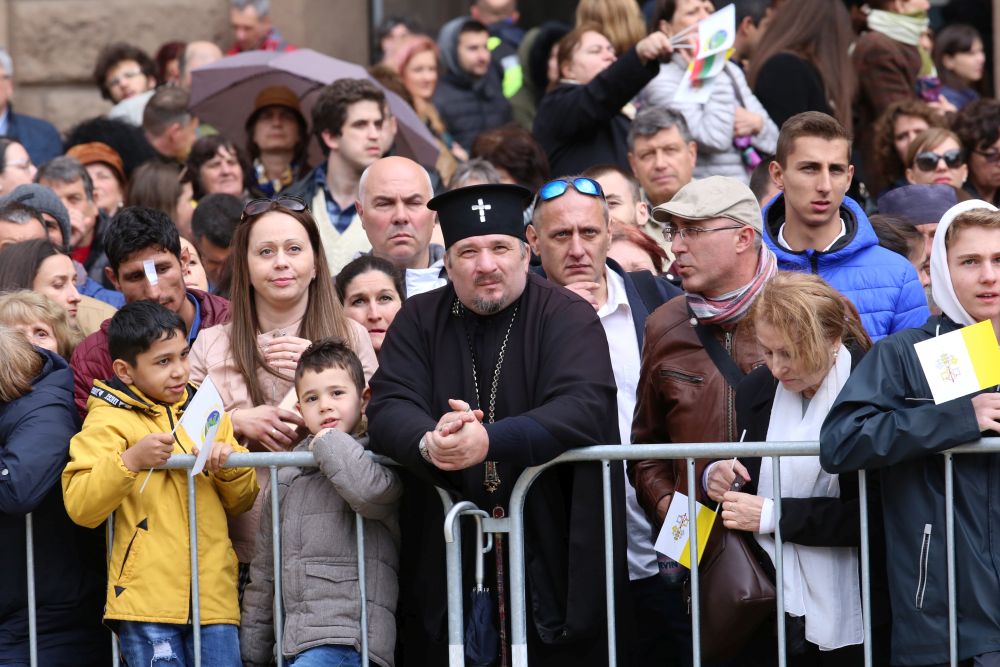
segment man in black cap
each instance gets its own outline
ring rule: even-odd
[[[530,256],[523,238],[523,211],[531,193],[513,185],[482,185],[456,189],[433,199],[427,205],[438,212],[446,247],[445,265],[452,283],[407,300],[393,322],[380,353],[380,368],[372,380],[373,398],[368,410],[373,450],[394,458],[408,470],[407,498],[402,502],[401,596],[398,616],[400,657],[406,666],[446,664],[444,544],[440,537],[444,511],[430,484],[445,487],[495,516],[505,516],[512,488],[523,469],[549,461],[570,448],[618,441],[615,385],[605,333],[593,307],[579,297],[527,271]],[[528,495],[524,515],[528,613],[528,655],[535,665],[607,665],[600,468],[593,463],[558,466],[540,477]],[[615,548],[623,552],[623,477],[613,474]],[[620,583],[618,601],[627,594],[624,553],[617,552],[614,570]],[[496,593],[496,567],[487,567],[487,586]],[[472,559],[462,567],[471,588]]]

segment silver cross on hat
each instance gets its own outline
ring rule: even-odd
[[[482,198],[478,198],[478,204],[471,207],[471,210],[478,211],[481,223],[486,222],[486,216],[485,212],[492,209],[492,206],[489,204],[485,204]]]

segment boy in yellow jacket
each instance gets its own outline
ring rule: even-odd
[[[200,598],[192,601],[188,514],[187,469],[156,470],[142,489],[148,469],[164,463],[173,453],[198,453],[176,422],[196,390],[190,385],[186,328],[182,318],[157,303],[145,301],[129,303],[114,315],[107,332],[115,377],[106,382],[95,381],[88,403],[88,413],[82,429],[70,442],[70,460],[61,477],[67,514],[79,525],[97,527],[115,512],[114,537],[109,563],[105,621],[117,630],[124,660],[132,667],[163,660],[172,665],[193,665],[192,607],[200,604],[202,665],[241,667],[238,634],[237,559],[228,536],[226,515],[240,514],[251,507],[259,489],[253,468],[221,468],[232,451],[247,451],[236,443],[229,415],[224,415],[206,463],[206,471],[195,478]]]

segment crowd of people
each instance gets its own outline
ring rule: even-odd
[[[498,532],[485,556],[466,544],[463,591],[486,589],[477,665],[518,665],[518,649],[535,665],[605,665],[612,650],[622,665],[690,665],[693,646],[687,569],[653,548],[676,492],[692,495],[719,513],[703,558],[701,655],[713,667],[777,665],[777,609],[745,607],[720,565],[737,550],[784,593],[786,645],[790,665],[862,665],[867,640],[876,665],[939,665],[949,663],[945,477],[940,451],[1000,433],[1000,385],[938,403],[913,345],[985,321],[1000,335],[1000,106],[991,93],[984,3],[953,1],[932,11],[928,0],[579,0],[572,23],[552,21],[524,30],[514,0],[477,0],[432,36],[412,17],[390,17],[379,26],[368,78],[338,78],[308,100],[272,79],[231,112],[228,135],[198,118],[191,101],[199,69],[246,51],[296,51],[272,24],[268,0],[230,0],[231,47],[201,41],[164,43],[153,56],[126,41],[106,45],[94,65],[94,84],[114,107],[61,133],[46,120],[13,112],[13,60],[0,49],[0,557],[9,582],[0,596],[0,665],[29,665],[28,572],[33,571],[39,665],[107,665],[115,642],[126,665],[193,665],[196,608],[202,665],[361,665],[362,643],[381,667],[445,665],[449,654],[441,489],[503,520],[520,472],[587,445],[820,441],[820,456],[781,458],[777,482],[771,457],[696,461],[693,490],[683,461],[653,458],[611,466],[613,559],[605,566],[601,467],[595,463],[562,464],[541,475],[526,498],[524,521],[527,645],[511,652],[510,544]],[[958,659],[970,667],[1000,665],[1000,548],[995,541],[998,458],[974,453],[953,459]],[[734,4],[736,41],[715,75],[690,96],[700,21]],[[311,451],[317,466],[256,469],[226,465],[231,453]],[[871,570],[870,637],[861,595],[859,470],[865,470]],[[207,379],[225,407],[201,429],[177,424]],[[397,96],[410,106],[436,150],[432,160],[402,140]],[[157,469],[171,457],[205,451],[190,508],[187,469]],[[197,514],[198,599],[192,599],[189,509]],[[608,647],[607,616],[616,618],[617,644]],[[363,517],[364,587],[356,537]],[[366,592],[367,638],[362,637],[360,591]],[[616,583],[610,609],[603,584],[607,575]],[[782,580],[773,571],[781,542]]]

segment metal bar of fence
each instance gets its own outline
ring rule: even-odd
[[[859,497],[860,545],[862,610],[864,641],[864,653],[865,667],[873,667],[872,641],[871,604],[871,582],[869,524],[867,483],[866,471],[862,470],[858,472]]]
[[[465,663],[463,630],[464,610],[462,592],[461,548],[461,531],[456,529],[458,515],[464,511],[480,511],[474,503],[465,501],[454,504],[446,514],[444,525],[444,538],[446,543],[447,593],[449,667],[464,667]]]
[[[617,667],[616,636],[615,615],[610,611],[615,609],[614,572],[613,568],[614,556],[614,541],[612,519],[611,484],[611,461],[602,459],[603,515],[603,520],[605,556],[605,582],[608,613],[608,667]]]
[[[107,559],[109,563],[113,550],[115,513],[113,511],[107,520],[107,547],[106,551]],[[112,666],[116,667],[121,664],[119,652],[119,646],[116,633],[112,629],[111,633],[112,655]]]
[[[200,616],[200,593],[198,563],[197,528],[196,496],[195,489],[195,479],[190,475],[186,475],[188,492],[189,534],[191,575],[191,614],[193,630],[194,667],[201,667],[201,639]]]
[[[773,482],[773,510],[775,526],[774,533],[775,554],[774,560],[776,575],[777,639],[778,663],[779,667],[785,667],[787,663],[785,612],[783,584],[783,550],[780,530],[781,514],[781,498],[780,487],[781,481],[780,456],[772,456]]]
[[[31,667],[38,667],[37,642],[37,621],[36,617],[37,605],[35,583],[34,556],[33,531],[33,518],[30,512],[25,515],[26,547],[26,564],[28,611],[29,651],[29,658]]]
[[[701,667],[700,580],[697,547],[698,543],[696,493],[695,458],[687,457],[686,462],[686,472],[688,488],[689,541],[690,557],[690,577],[692,632],[692,659],[694,667]],[[613,614],[609,608],[609,616]]]
[[[272,545],[272,573],[274,593],[273,598],[273,609],[276,667],[283,667],[284,663],[283,650],[283,595],[281,563],[280,502],[278,488],[277,467],[272,464],[269,468],[270,495],[271,499]]]
[[[954,498],[953,459],[951,453],[944,453],[945,490],[946,550],[947,585],[948,609],[949,641],[949,658],[951,667],[957,667],[957,654],[958,648],[956,596],[955,547],[954,522]]]
[[[367,590],[364,533],[365,520],[360,514],[356,514],[356,540],[358,556],[358,570],[360,603],[361,649],[361,661],[362,667],[369,667]]]

